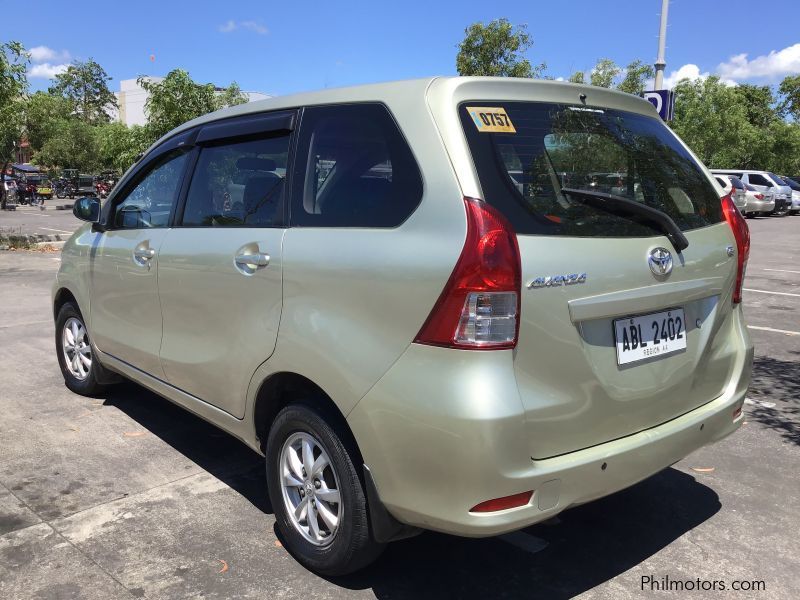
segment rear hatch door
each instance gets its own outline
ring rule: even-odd
[[[519,341],[513,357],[518,386],[525,409],[532,458],[540,459],[582,449],[653,427],[709,402],[723,392],[735,364],[730,336],[731,295],[736,273],[733,235],[722,215],[718,191],[686,149],[660,120],[646,115],[607,108],[546,103],[487,101],[461,103],[459,112],[485,200],[503,212],[517,232],[523,274]],[[664,212],[680,229],[690,244],[680,252],[662,229],[634,210],[609,210],[570,190],[581,190],[590,195],[610,194]],[[485,123],[486,107],[508,118]]]

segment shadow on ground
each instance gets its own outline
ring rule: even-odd
[[[265,514],[273,514],[268,497],[264,472],[263,458],[233,437],[194,415],[151,392],[131,382],[124,382],[111,388],[105,397],[105,405],[114,406],[205,470],[239,493]]]
[[[555,524],[539,524],[525,531],[547,542],[547,547],[533,554],[497,538],[467,539],[431,533],[391,544],[377,563],[360,573],[330,580],[334,584],[350,590],[371,589],[378,598],[405,598],[526,597],[569,598],[588,590],[632,568],[714,515],[721,507],[715,492],[688,475],[670,468],[629,489],[604,499],[562,513]],[[136,385],[127,383],[110,393],[105,403],[118,408],[198,465],[223,481],[264,512],[271,514],[261,458],[238,441],[196,417]],[[632,593],[638,590],[638,580],[631,578]]]
[[[748,395],[750,399],[756,401],[756,405],[748,407],[749,418],[777,431],[787,441],[800,445],[800,379],[797,360],[788,361],[766,356],[756,356],[754,360],[752,379]],[[760,401],[775,403],[774,407],[759,404]],[[800,352],[789,351],[793,354],[800,355]]]

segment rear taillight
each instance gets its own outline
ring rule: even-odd
[[[737,276],[732,298],[734,304],[740,303],[742,299],[742,289],[744,276],[749,256],[750,244],[750,239],[749,228],[744,218],[736,207],[729,194],[721,198],[723,214],[725,218],[732,230],[736,241],[737,251],[736,255],[737,261]]]
[[[514,348],[517,342],[519,323],[521,266],[516,235],[508,221],[494,208],[479,199],[464,198],[467,217],[467,231],[466,240],[457,264],[437,302],[415,339],[416,343],[464,349],[501,349]]]
[[[764,198],[764,195],[760,193],[757,193],[754,195],[756,199],[761,200],[765,199]]]

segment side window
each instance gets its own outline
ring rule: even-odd
[[[422,181],[418,167],[406,142],[386,108],[378,103],[307,108],[303,114],[298,160],[297,193],[293,195],[292,225],[322,227],[357,227],[388,228],[398,226],[415,210],[422,198]]]
[[[716,177],[717,182],[724,188],[726,188],[729,184],[725,182],[725,180],[721,177]]]
[[[270,227],[283,225],[284,199],[286,192],[286,173],[290,136],[284,133],[272,137],[246,141],[225,143],[203,148],[192,177],[182,221],[182,226],[203,227]]]
[[[773,185],[768,179],[763,176],[759,174],[748,174],[749,184],[769,187],[773,187]]]
[[[119,229],[159,228],[168,226],[170,212],[178,194],[189,150],[180,150],[166,154],[155,162],[147,173],[113,210],[113,227]]]

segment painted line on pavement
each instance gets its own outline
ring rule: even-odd
[[[770,294],[777,295],[795,297],[800,297],[800,294],[794,293],[780,292],[764,290],[745,288],[742,289],[745,291],[750,292]]]
[[[785,330],[768,327],[757,326],[747,325],[748,329],[760,330],[761,331],[766,331],[785,334],[785,335],[796,336],[800,335],[800,332],[796,331]]]
[[[779,272],[783,272],[796,274],[800,274],[800,271],[796,270],[780,269],[773,269],[765,268],[764,271]]]
[[[58,229],[42,227],[40,229],[62,233],[69,234],[74,233],[71,231]]]

